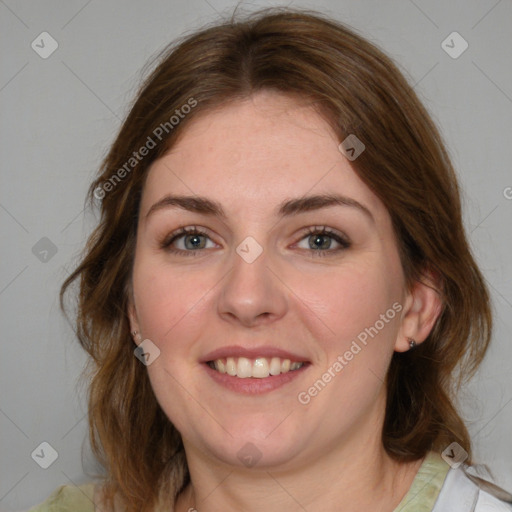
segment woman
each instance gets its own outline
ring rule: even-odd
[[[39,509],[151,511],[292,510],[466,511],[511,510],[509,494],[463,471],[472,461],[469,435],[453,404],[454,392],[482,361],[492,333],[488,293],[465,238],[456,177],[437,130],[413,91],[388,57],[349,29],[320,15],[281,9],[207,28],[169,49],[142,88],[90,191],[91,200],[101,199],[101,222],[90,238],[81,264],[63,285],[61,296],[79,278],[78,338],[91,357],[92,373],[89,403],[91,443],[107,474],[102,482],[77,489],[62,487]]]

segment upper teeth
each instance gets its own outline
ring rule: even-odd
[[[253,360],[243,357],[235,358],[229,357],[226,359],[220,359],[210,362],[210,366],[221,373],[226,373],[232,376],[236,376],[240,378],[265,378],[271,375],[277,375],[298,369],[303,366],[304,362],[293,362],[289,359],[281,359],[278,357],[274,357],[269,360],[263,357],[259,357]]]

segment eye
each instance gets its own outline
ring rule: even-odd
[[[206,232],[195,226],[183,227],[167,236],[160,244],[160,247],[171,253],[194,256],[200,253],[202,249],[208,249],[215,248],[216,244],[212,241]],[[307,229],[300,242],[295,245],[299,248],[310,251],[312,255],[321,256],[337,253],[348,248],[351,244],[346,236],[331,229],[324,226],[315,226]]]
[[[317,226],[308,228],[305,235],[297,245],[299,248],[312,251],[312,255],[324,256],[328,253],[337,253],[348,248],[351,245],[347,237],[326,227],[320,227]]]
[[[194,255],[202,249],[214,248],[215,244],[210,239],[208,234],[195,226],[191,226],[189,227],[184,227],[172,233],[160,243],[160,247],[172,253],[184,254],[189,255]]]

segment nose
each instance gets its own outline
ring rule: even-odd
[[[279,276],[278,266],[265,249],[253,262],[244,258],[234,251],[230,261],[231,269],[222,281],[222,286],[218,298],[218,313],[226,321],[248,327],[271,324],[284,316],[288,307],[286,288]]]

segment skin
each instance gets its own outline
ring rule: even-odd
[[[441,308],[436,292],[419,282],[410,291],[406,287],[390,216],[382,203],[353,171],[350,161],[338,150],[339,140],[321,116],[304,102],[273,92],[260,92],[247,100],[234,102],[194,119],[170,152],[152,165],[143,191],[133,272],[133,295],[129,309],[131,327],[159,347],[160,355],[147,369],[157,400],[183,437],[192,483],[179,498],[175,509],[182,512],[194,506],[199,512],[240,510],[265,512],[307,510],[340,511],[372,510],[393,511],[407,491],[422,461],[399,465],[387,455],[380,441],[385,407],[385,375],[394,351],[409,350],[408,336],[421,344],[432,328]],[[227,389],[214,382],[199,361],[211,350],[234,344],[246,347],[270,345],[302,355],[311,363],[295,380],[269,393],[249,397]],[[403,308],[307,405],[299,403],[297,394],[310,388],[365,329],[377,321],[396,302]],[[279,218],[275,211],[284,200],[333,192],[360,202],[372,216],[355,207],[337,205]],[[153,205],[170,193],[177,195],[202,196],[221,203],[226,219],[174,207],[159,208],[148,214]],[[202,249],[190,249],[192,236],[175,240],[172,247],[189,253],[176,255],[159,243],[182,226],[197,226],[208,233]],[[304,229],[323,226],[350,239],[350,247],[343,247],[328,236],[319,240],[327,252],[322,257],[309,244],[316,239]],[[264,249],[253,263],[246,263],[235,249],[249,235]],[[255,467],[246,468],[236,455],[246,443],[252,443],[262,455]]]

